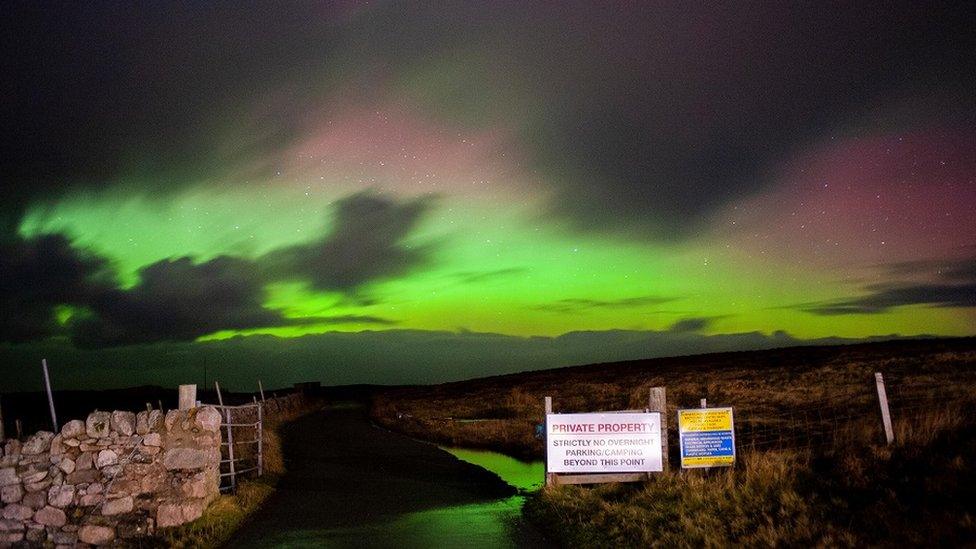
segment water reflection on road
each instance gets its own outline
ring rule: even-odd
[[[541,488],[544,478],[544,465],[543,461],[524,462],[500,453],[484,450],[442,447],[442,449],[462,460],[479,466],[496,474],[504,481],[522,491],[535,490]]]
[[[512,548],[549,546],[536,531],[524,522],[521,511],[526,497],[522,494],[494,501],[449,506],[405,514],[390,521],[359,526],[355,528],[292,532],[287,538],[277,540],[285,547],[363,547],[363,540],[369,540],[369,546],[407,548],[417,547]],[[462,460],[492,471],[506,482],[522,491],[537,490],[543,482],[544,466],[542,462],[526,463],[496,452],[446,447],[442,449]]]
[[[286,428],[285,455],[290,457],[289,470],[270,500],[226,546],[237,548],[254,547],[374,547],[402,549],[434,547],[513,548],[549,546],[536,529],[521,518],[525,491],[538,488],[543,478],[542,463],[527,464],[493,452],[435,447],[370,425],[360,409],[334,408],[302,419]],[[516,496],[507,496],[503,484],[486,469],[520,491]]]

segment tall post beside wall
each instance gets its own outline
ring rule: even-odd
[[[196,401],[197,387],[195,384],[179,385],[179,393],[178,408],[182,411],[188,410],[196,406]]]
[[[875,375],[876,386],[885,434],[887,444],[890,445],[894,443],[894,436],[885,385],[882,373],[878,372]]]
[[[650,389],[649,404],[649,410],[660,412],[662,457],[662,468],[665,472],[669,470],[668,443],[667,445],[668,431],[668,427],[666,401],[666,389],[663,387],[654,387]]]
[[[49,405],[53,428],[53,432],[57,433],[59,430],[52,393],[48,368],[46,359],[42,359],[42,365],[45,384]]]

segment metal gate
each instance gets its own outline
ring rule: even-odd
[[[225,439],[221,443],[220,478],[220,490],[225,491],[235,491],[239,475],[253,474],[260,477],[263,473],[263,403],[257,402],[240,405],[212,405],[220,411],[222,418],[221,428]]]

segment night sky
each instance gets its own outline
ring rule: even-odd
[[[233,380],[259,372],[283,383],[307,378],[333,382],[427,382],[571,363],[896,335],[973,335],[976,330],[976,20],[973,4],[824,2],[452,3],[347,2],[7,3],[2,4],[2,201],[0,217],[0,370],[13,386],[34,387],[34,360],[58,356],[62,387],[179,381],[206,361]],[[282,356],[301,370],[283,372]]]

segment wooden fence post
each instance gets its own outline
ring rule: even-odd
[[[49,405],[51,418],[53,426],[53,432],[58,433],[59,429],[55,409],[51,387],[47,363],[46,359],[42,359],[42,365],[45,384]]]
[[[259,391],[260,393],[262,403],[263,402],[265,402],[265,397],[263,387],[261,380],[258,380]]]
[[[662,457],[662,468],[665,473],[669,470],[669,462],[667,438],[668,438],[668,429],[666,399],[666,391],[665,387],[654,387],[650,389],[649,402],[649,410],[660,412]]]
[[[256,396],[255,398],[255,402],[257,406],[258,421],[257,436],[257,459],[258,475],[259,477],[263,475],[263,404],[256,402]]]
[[[707,400],[706,398],[702,398],[701,400],[700,398],[700,408],[705,409],[707,408]]]
[[[546,488],[555,484],[555,474],[548,471],[548,416],[552,411],[552,399],[549,395],[544,398],[544,436],[543,440],[544,444],[545,483]]]
[[[197,388],[196,384],[187,384],[185,385],[179,385],[179,392],[178,409],[182,411],[188,410],[196,406],[196,398]]]
[[[231,491],[236,490],[236,481],[234,455],[234,448],[232,426],[232,418],[229,408],[224,406],[224,404],[218,381],[215,380],[215,387],[219,403],[224,412],[227,425],[227,439],[228,449],[229,471],[229,476],[231,483]]]
[[[894,443],[894,435],[891,420],[885,385],[882,373],[878,372],[875,375],[876,386],[886,439],[887,444],[890,445]]]

